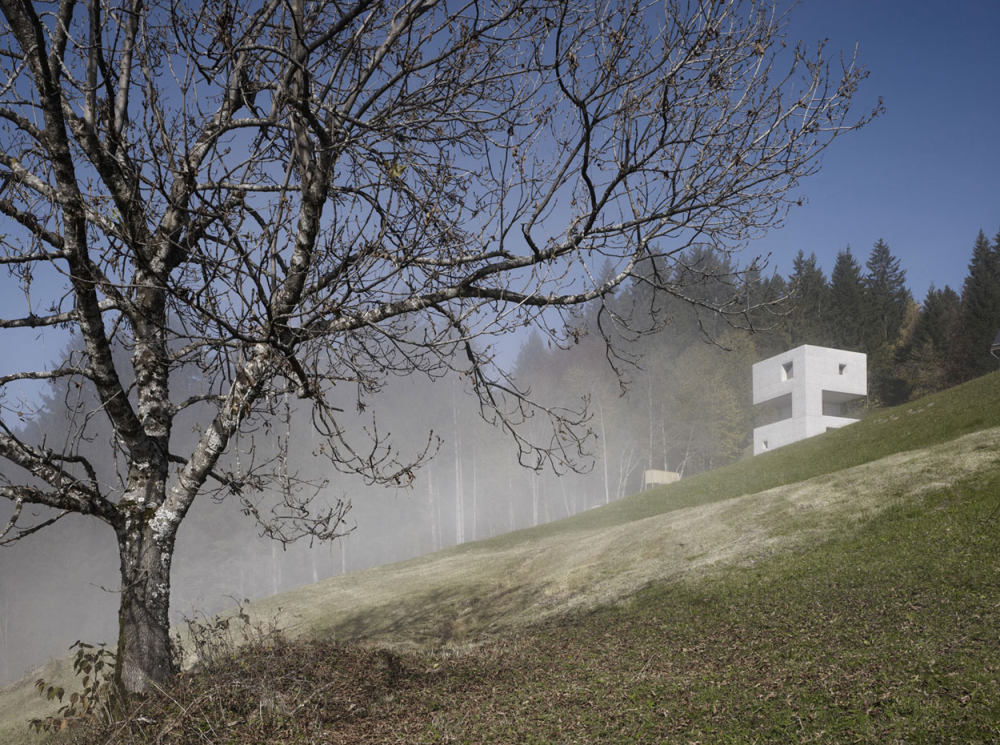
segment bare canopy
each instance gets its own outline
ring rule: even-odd
[[[560,339],[569,333],[563,313],[588,302],[602,303],[622,283],[641,282],[683,299],[689,273],[671,269],[683,250],[698,244],[729,253],[782,219],[798,180],[816,169],[817,156],[838,134],[862,124],[874,113],[851,114],[851,99],[863,74],[850,59],[830,71],[819,50],[785,45],[781,14],[758,0],[579,2],[575,0],[436,0],[88,1],[0,0],[5,22],[0,34],[0,204],[5,293],[21,290],[24,312],[0,320],[0,330],[30,327],[45,335],[69,327],[79,345],[60,365],[0,377],[0,391],[32,380],[84,390],[60,443],[32,438],[11,398],[0,399],[0,495],[14,505],[2,539],[19,539],[66,513],[90,514],[114,528],[122,562],[117,681],[124,691],[140,691],[172,673],[168,631],[169,576],[176,531],[197,496],[215,488],[239,495],[254,514],[253,491],[274,488],[283,495],[277,517],[256,514],[279,539],[295,532],[335,537],[343,509],[315,510],[276,461],[245,459],[239,469],[225,458],[237,439],[274,417],[287,394],[308,401],[331,464],[377,482],[404,483],[432,446],[404,458],[371,426],[348,431],[341,412],[359,410],[389,375],[461,370],[481,402],[484,417],[509,430],[528,465],[571,460],[574,429],[562,427],[566,412],[534,406],[495,362],[489,342],[512,328],[533,324]],[[530,442],[516,427],[533,410],[552,418],[555,437]],[[196,423],[197,436],[178,449],[180,419]],[[26,521],[25,504],[53,508],[40,522]],[[717,312],[746,313],[746,299],[737,295]],[[107,431],[99,464],[92,437]],[[628,325],[629,313],[617,308],[614,323]]]

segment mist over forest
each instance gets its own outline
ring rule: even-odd
[[[375,396],[360,402],[346,389],[350,427],[376,429],[401,450],[401,459],[417,458],[428,446],[433,457],[396,487],[373,487],[333,469],[310,422],[292,398],[273,401],[276,410],[289,413],[266,427],[243,435],[230,456],[233,469],[239,460],[278,457],[283,439],[290,443],[288,460],[279,464],[290,485],[318,484],[317,500],[335,508],[341,499],[350,503],[341,538],[329,543],[281,543],[263,536],[235,493],[197,501],[180,535],[172,574],[174,623],[199,613],[214,614],[241,599],[268,596],[296,586],[565,517],[639,491],[644,469],[657,468],[690,475],[751,456],[753,419],[749,368],[754,362],[803,343],[837,346],[869,354],[869,405],[893,404],[961,382],[996,367],[987,347],[1000,324],[1000,234],[992,243],[981,234],[974,244],[969,276],[961,290],[933,289],[919,306],[908,292],[900,262],[880,240],[864,263],[845,250],[828,278],[814,258],[800,253],[790,276],[743,274],[710,252],[691,252],[678,265],[689,296],[679,299],[632,284],[610,303],[611,313],[571,316],[565,328],[524,331],[514,367],[515,380],[543,404],[588,412],[575,436],[553,430],[541,411],[521,424],[518,436],[549,445],[552,461],[519,463],[516,438],[482,420],[470,381],[455,373],[434,381],[418,376],[393,379]],[[117,625],[118,558],[111,527],[72,513],[41,533],[0,549],[0,682],[11,682],[50,657],[62,655],[74,640],[114,643]],[[58,447],[70,410],[66,400],[87,392],[54,384],[48,390],[39,416],[25,422]],[[618,341],[620,354],[609,356],[602,334],[616,335],[614,309],[644,314],[653,334]],[[699,312],[696,301],[726,301],[762,307],[727,324],[719,315]],[[103,468],[102,479],[116,479],[116,463],[101,463],[96,454],[109,450],[99,437],[80,449]],[[243,494],[264,517],[281,505],[268,494]],[[196,439],[195,428],[177,426],[174,437]],[[0,521],[9,515],[7,503],[0,505]]]

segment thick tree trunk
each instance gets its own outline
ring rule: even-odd
[[[142,693],[153,684],[162,684],[175,672],[169,632],[170,569],[174,544],[173,535],[158,534],[146,521],[131,521],[118,531],[122,584],[119,617],[118,661],[115,684],[126,693]]]

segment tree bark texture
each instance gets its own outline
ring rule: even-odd
[[[118,532],[121,579],[116,679],[119,689],[128,692],[145,692],[151,683],[163,683],[175,672],[169,628],[170,570],[173,552],[173,538],[159,535],[147,525],[136,522],[122,527]]]

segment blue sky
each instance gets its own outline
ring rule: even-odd
[[[837,253],[849,245],[862,266],[876,240],[884,238],[907,272],[907,282],[916,300],[922,302],[931,283],[940,288],[947,284],[959,291],[966,275],[974,241],[980,228],[991,240],[1000,228],[1000,19],[1000,0],[805,0],[792,11],[790,37],[807,41],[829,38],[828,51],[835,61],[841,49],[848,55],[857,43],[861,61],[871,74],[857,95],[860,104],[869,105],[882,96],[887,111],[865,129],[845,135],[824,154],[821,172],[799,184],[807,205],[792,210],[784,227],[750,246],[749,253],[772,253],[772,266],[787,277],[796,251],[815,252],[828,277]]]
[[[886,113],[861,131],[846,134],[825,153],[820,173],[799,184],[807,203],[791,212],[784,226],[748,247],[746,259],[757,254],[772,254],[772,267],[787,277],[796,251],[815,252],[828,276],[838,252],[849,245],[862,265],[876,240],[883,238],[906,269],[908,284],[916,300],[922,301],[930,284],[961,289],[977,232],[981,229],[992,239],[1000,228],[1000,191],[996,183],[1000,162],[1000,0],[804,0],[791,14],[790,37],[812,43],[828,37],[827,51],[835,62],[841,50],[850,55],[856,45],[870,76],[858,93],[859,112],[883,97]],[[0,356],[0,375],[24,364],[37,369],[62,350],[41,347],[39,332],[5,333]],[[10,286],[0,285],[0,316],[23,315],[22,301],[4,296]]]

